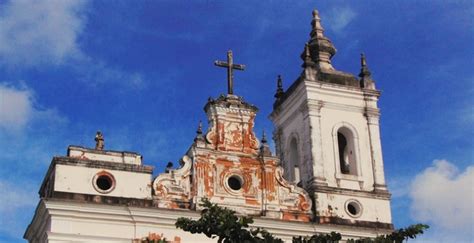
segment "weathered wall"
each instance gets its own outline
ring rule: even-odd
[[[172,240],[179,236],[181,242],[213,242],[217,241],[208,238],[203,235],[191,234],[178,229],[174,225],[178,217],[199,218],[199,213],[187,210],[171,210],[152,208],[147,208],[113,205],[105,205],[93,203],[84,203],[56,200],[39,201],[40,202],[28,231],[25,234],[25,238],[32,242],[73,242],[127,242],[147,236],[151,233],[161,234],[168,239]],[[256,218],[253,226],[263,228],[290,243],[293,236],[310,235],[317,233],[328,233],[332,231],[340,232],[344,238],[363,237],[371,237],[389,232],[385,230],[374,231],[370,228],[327,225],[282,221],[272,219]]]
[[[273,111],[271,118],[276,126],[274,135],[279,154],[283,160],[288,160],[290,152],[289,140],[293,137],[297,137],[300,142],[301,155],[300,160],[311,165],[310,174],[301,174],[303,181],[312,181],[304,184],[307,190],[315,192],[316,212],[317,217],[335,217],[343,219],[376,222],[391,223],[390,202],[383,175],[383,161],[380,143],[378,118],[379,112],[377,107],[378,91],[370,90],[364,90],[359,88],[322,82],[303,80],[292,89],[291,94]],[[354,173],[347,174],[341,173],[337,133],[340,128],[346,129],[352,135],[351,140],[353,146],[349,152],[355,162],[351,167]],[[347,212],[347,204],[351,199],[359,206],[361,212],[354,215]]]
[[[63,165],[57,165],[56,168],[54,190],[60,192],[66,192],[87,194],[94,195],[104,195],[94,188],[93,179],[96,175],[103,172],[107,172],[113,175],[115,179],[115,188],[111,192],[107,194],[108,196],[132,198],[151,199],[151,188],[150,184],[151,178],[150,174],[120,171],[114,170],[108,170],[92,168]]]
[[[312,203],[307,193],[302,189],[286,181],[281,175],[281,170],[278,166],[278,159],[270,154],[268,150],[265,152],[258,147],[259,143],[253,130],[257,108],[247,103],[242,98],[231,95],[220,97],[216,100],[210,100],[205,108],[209,122],[208,132],[203,137],[199,134],[187,155],[182,160],[182,167],[177,170],[172,170],[168,173],[158,176],[154,183],[155,195],[154,199],[159,207],[171,209],[181,208],[200,209],[199,203],[204,197],[217,204],[233,209],[243,215],[264,216],[284,220],[309,222],[312,217],[311,207]],[[266,145],[264,140],[262,146]]]

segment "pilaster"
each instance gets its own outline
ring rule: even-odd
[[[368,128],[370,144],[372,164],[373,168],[374,184],[374,191],[385,191],[387,190],[385,182],[383,163],[382,148],[381,149],[380,130],[379,123],[380,113],[377,108],[371,108],[367,107],[365,111],[365,115],[367,119]]]
[[[323,105],[323,102],[319,100],[308,100],[306,104],[307,110],[307,116],[304,118],[307,119],[309,124],[309,132],[310,136],[307,136],[309,143],[310,148],[309,150],[311,155],[312,161],[312,172],[313,176],[311,184],[311,188],[319,186],[328,186],[325,177],[324,165],[323,156],[322,141],[321,124],[321,114],[320,112]]]

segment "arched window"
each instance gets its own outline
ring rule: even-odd
[[[354,136],[351,130],[346,127],[342,127],[338,129],[337,134],[338,155],[339,161],[340,171],[342,174],[346,174],[357,175],[357,166]]]
[[[348,156],[348,151],[347,140],[343,134],[339,132],[337,133],[338,139],[339,157],[340,167],[341,173],[345,174],[349,174],[350,170],[350,166]]]
[[[290,142],[289,148],[290,152],[289,161],[290,168],[289,169],[289,175],[290,175],[288,179],[296,183],[300,182],[301,178],[300,173],[300,158],[298,150],[298,145],[297,138],[293,137]]]

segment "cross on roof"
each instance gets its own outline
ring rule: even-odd
[[[228,94],[233,94],[233,69],[239,70],[243,70],[245,69],[245,65],[241,64],[234,64],[233,61],[233,57],[232,50],[229,50],[227,53],[227,62],[217,60],[214,64],[217,66],[222,67],[226,67],[227,69],[228,89]]]

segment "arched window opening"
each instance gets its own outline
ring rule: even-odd
[[[345,174],[357,175],[357,163],[356,159],[354,141],[354,137],[351,131],[347,127],[343,127],[338,130],[337,134],[339,162],[340,168],[340,173]]]
[[[300,157],[298,151],[298,144],[296,138],[292,138],[291,142],[290,143],[290,163],[291,167],[290,170],[290,175],[289,179],[294,182],[296,183],[300,182],[301,178],[300,173],[300,168],[299,164]]]
[[[345,174],[349,174],[350,172],[350,167],[348,155],[348,151],[347,140],[345,136],[341,133],[339,132],[337,133],[338,137],[339,159],[341,172],[341,173]]]

